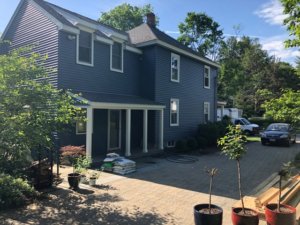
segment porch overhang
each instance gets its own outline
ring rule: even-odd
[[[130,144],[131,140],[131,110],[143,110],[143,152],[146,153],[148,152],[148,110],[154,110],[159,111],[159,144],[158,142],[159,149],[163,150],[163,142],[164,136],[163,132],[164,110],[167,107],[164,105],[138,96],[120,95],[101,93],[86,92],[82,92],[79,94],[68,93],[76,99],[77,105],[79,107],[87,109],[87,117],[86,148],[86,152],[87,156],[92,157],[92,146],[93,124],[93,117],[94,109],[109,109],[126,110],[126,144],[125,155],[130,157],[131,153],[131,148]]]

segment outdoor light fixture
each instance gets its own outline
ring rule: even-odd
[[[70,34],[66,37],[70,40],[74,40],[76,37],[77,36],[73,35]]]

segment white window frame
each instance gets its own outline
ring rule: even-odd
[[[80,33],[76,35],[76,63],[82,65],[89,66],[93,67],[94,65],[94,34],[90,32],[84,31],[91,34],[91,63],[83,62],[79,60],[79,45]]]
[[[113,109],[113,112],[114,111],[118,111],[119,113],[119,146],[114,148],[110,148],[110,113],[112,110],[108,110],[108,128],[107,143],[107,147],[108,151],[111,151],[121,149],[121,143],[122,125],[121,127],[122,123],[122,110]]]
[[[170,101],[170,126],[179,126],[179,99],[171,98]],[[177,111],[176,109],[177,113],[177,121],[176,123],[172,123],[172,103],[174,100],[177,104]]]
[[[204,102],[203,114],[204,116],[204,121],[206,124],[205,117],[205,113],[206,115],[205,110],[207,106],[208,108],[208,121],[210,121],[210,102]]]
[[[211,75],[211,71],[209,66],[204,66],[204,76],[203,74],[204,80],[203,79],[204,84],[204,88],[209,89],[210,89],[210,83]],[[205,85],[205,81],[206,77],[205,70],[208,69],[208,78],[207,76],[208,80],[208,86]]]
[[[110,45],[110,70],[116,72],[123,73],[124,69],[124,46],[123,42],[118,41],[114,40],[113,44]],[[121,44],[121,70],[113,68],[112,65],[113,63],[112,62],[113,46],[114,42],[115,43]]]
[[[171,140],[167,142],[167,147],[170,148],[174,148],[176,145],[176,141],[172,140]]]
[[[170,78],[172,82],[175,82],[179,83],[180,81],[180,55],[173,53],[171,53],[171,57],[170,68]],[[172,58],[173,58],[177,59],[177,63],[178,69],[177,67],[178,73],[178,79],[173,79],[172,76]]]

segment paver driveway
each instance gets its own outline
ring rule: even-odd
[[[216,153],[217,154],[197,156],[198,161],[190,164],[173,163],[161,157],[151,157],[138,160],[138,172],[126,177],[103,173],[100,178],[98,188],[90,188],[82,185],[82,189],[77,193],[67,189],[67,183],[63,183],[58,189],[50,193],[49,199],[38,202],[25,208],[1,212],[0,219],[0,224],[113,224],[156,225],[165,224],[188,225],[193,224],[192,206],[201,202],[207,202],[208,179],[204,172],[204,167],[218,167],[220,172],[215,181],[213,201],[224,209],[224,225],[230,225],[230,209],[238,197],[237,191],[236,172],[235,162],[229,161],[226,157]],[[300,151],[300,143],[289,148],[281,147],[262,146],[258,143],[249,143],[248,148],[248,154],[241,160],[243,185],[245,194],[249,193],[268,177],[279,169],[282,163],[292,159],[296,153]]]

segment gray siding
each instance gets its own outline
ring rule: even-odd
[[[51,82],[55,85],[57,85],[57,78],[58,56],[58,31],[56,25],[53,23],[44,15],[33,6],[25,0],[21,0],[24,1],[18,13],[8,29],[4,39],[11,41],[11,45],[8,49],[15,49],[24,46],[33,45],[33,51],[43,56],[47,55],[47,58],[44,63],[44,66],[49,69],[49,78]]]
[[[140,56],[141,55],[124,50],[124,73],[115,72],[110,70],[110,46],[94,40],[94,67],[76,64],[76,40],[68,40],[68,33],[60,31],[59,36],[59,82],[59,88],[70,89],[78,91],[84,91],[106,93],[130,95],[139,95],[139,79],[141,68]]]
[[[166,108],[164,112],[164,123],[165,141],[174,140],[194,135],[199,124],[204,122],[204,102],[210,102],[210,115],[211,121],[215,121],[215,84],[216,68],[211,67],[211,79],[210,83],[211,85],[210,89],[205,89],[203,84],[204,80],[203,76],[204,72],[204,65],[192,59],[179,54],[180,56],[180,83],[172,82],[170,79],[170,69],[171,51],[160,47],[155,47],[156,55],[155,94],[155,101],[160,102],[166,105]],[[170,99],[173,98],[179,99],[179,126],[170,127]]]

